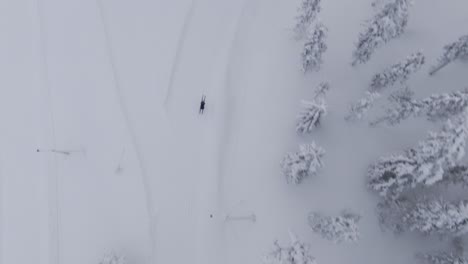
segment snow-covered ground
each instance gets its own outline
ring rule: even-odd
[[[95,263],[108,248],[130,246],[153,256],[153,263],[259,263],[275,239],[286,240],[289,228],[310,244],[318,263],[413,263],[413,253],[422,248],[434,248],[441,242],[418,237],[398,237],[380,232],[374,212],[376,198],[365,189],[366,167],[379,156],[399,151],[425,137],[430,124],[415,120],[392,128],[370,128],[364,123],[352,124],[344,120],[349,105],[363,95],[373,73],[420,49],[427,55],[428,63],[409,83],[419,98],[437,92],[463,89],[467,81],[466,64],[455,63],[435,77],[427,77],[428,66],[436,60],[443,45],[466,33],[468,3],[464,1],[419,0],[412,9],[408,30],[404,36],[379,49],[368,64],[351,68],[351,56],[362,22],[372,16],[371,0],[323,1],[322,21],[329,29],[328,50],[324,57],[325,64],[319,73],[303,74],[300,67],[300,44],[293,39],[292,29],[299,0],[193,0],[161,1],[87,0],[73,1],[51,0],[0,0],[0,76],[1,156],[0,263],[30,264]],[[336,214],[347,207],[361,214],[361,241],[352,245],[335,245],[314,235],[305,223],[310,210]],[[326,150],[325,167],[317,178],[308,179],[300,186],[287,185],[278,165],[285,152],[295,150],[298,144],[313,140]],[[314,87],[321,81],[330,81],[331,89],[327,97],[330,112],[319,130],[308,136],[298,136],[294,130],[300,99],[311,99]],[[256,221],[225,221],[226,216],[246,216],[256,214]],[[205,115],[197,114],[201,94],[208,96]],[[47,152],[51,149],[69,151],[70,155]]]

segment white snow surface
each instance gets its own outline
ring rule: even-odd
[[[369,128],[365,122],[350,123],[344,120],[351,103],[359,99],[367,88],[373,75],[419,49],[427,56],[427,64],[408,83],[420,99],[431,94],[464,89],[467,84],[467,64],[455,62],[433,77],[428,77],[429,66],[437,61],[444,45],[466,33],[468,1],[419,0],[411,10],[407,33],[378,50],[368,64],[351,67],[352,52],[363,22],[374,15],[370,0],[322,0],[321,20],[329,29],[324,63],[320,72],[307,74],[301,73],[300,52],[303,44],[294,40],[293,28],[299,0],[134,0],[0,0],[0,116],[1,120],[0,185],[0,264],[67,264],[98,263],[107,250],[117,247],[131,248],[147,256],[152,263],[257,264],[275,239],[287,240],[289,228],[309,244],[317,263],[389,263],[411,264],[415,251],[439,248],[439,240],[411,236],[397,237],[379,230],[374,208],[378,199],[366,189],[366,167],[378,158],[416,145],[434,125],[422,120],[411,120],[395,127]],[[316,236],[307,226],[307,215],[312,210],[334,215],[346,207],[360,214],[361,240],[353,245],[335,245]],[[319,175],[298,186],[286,184],[279,165],[283,154],[313,140],[326,150],[325,166]],[[323,81],[330,81],[331,88],[327,96],[329,113],[311,135],[298,135],[294,128],[301,101],[313,98],[313,88]],[[203,93],[207,98],[205,115],[198,115],[198,104]],[[225,221],[226,216],[239,217],[254,215],[256,221]],[[67,155],[46,151],[51,149],[71,152]]]

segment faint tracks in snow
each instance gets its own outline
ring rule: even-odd
[[[192,19],[195,7],[196,0],[192,0],[185,16],[182,28],[178,38],[176,50],[173,61],[171,69],[167,88],[166,89],[165,98],[163,104],[164,107],[167,111],[167,104],[171,96],[173,84],[180,60],[180,58],[185,41],[187,33],[188,33],[189,23]]]
[[[209,150],[203,162],[204,166],[201,168],[200,175],[207,175],[201,181],[197,182],[199,194],[202,196],[200,206],[205,209],[198,213],[215,212],[218,219],[216,222],[199,223],[204,226],[199,226],[203,231],[198,236],[212,237],[211,243],[205,242],[207,248],[214,249],[218,252],[213,260],[206,263],[222,263],[222,256],[225,256],[225,247],[222,245],[223,241],[223,230],[225,223],[225,217],[223,185],[224,162],[226,154],[226,145],[229,134],[230,116],[230,111],[229,96],[231,87],[230,82],[230,74],[238,40],[241,35],[242,23],[249,5],[249,0],[241,0],[236,3],[234,7],[230,9],[232,16],[226,24],[225,30],[226,34],[220,43],[223,45],[219,54],[215,58],[212,75],[214,79],[212,84],[203,86],[208,88],[208,90],[202,89],[208,94],[213,102],[212,108],[214,116],[214,120],[210,120],[210,124],[203,128],[201,144]]]
[[[49,261],[53,264],[57,264],[61,263],[60,218],[60,205],[59,196],[60,192],[59,188],[58,167],[58,163],[56,155],[52,155],[52,171],[48,177],[48,188],[49,232]],[[45,32],[45,25],[43,0],[35,0],[35,6],[37,18],[37,36],[39,44],[40,61],[39,63],[42,88],[46,90],[47,98],[47,104],[49,108],[50,121],[52,137],[51,147],[56,149],[56,125],[53,104],[52,91],[50,87],[49,74],[49,68],[47,56],[47,44]]]
[[[151,263],[155,264],[156,254],[156,247],[157,213],[153,201],[153,197],[151,194],[150,183],[146,168],[144,163],[142,154],[136,136],[128,111],[128,107],[126,106],[117,72],[114,55],[111,43],[111,38],[105,15],[104,8],[102,0],[96,0],[99,18],[100,18],[104,35],[105,46],[111,69],[115,92],[121,112],[133,145],[140,170],[142,178],[142,183],[144,190],[146,208],[148,216],[148,227],[149,231],[148,233],[151,245]]]
[[[249,1],[251,0],[244,0],[242,8],[236,22],[235,26],[234,33],[230,42],[228,49],[226,66],[224,72],[224,79],[225,95],[223,99],[225,111],[223,114],[222,119],[223,124],[220,125],[221,132],[220,134],[218,150],[219,153],[218,158],[219,159],[218,166],[218,175],[220,175],[218,181],[218,189],[220,194],[222,193],[223,183],[223,179],[226,156],[226,151],[231,129],[230,128],[230,124],[232,113],[232,109],[230,105],[230,93],[232,92],[231,79],[231,71],[232,73],[234,55],[237,48],[241,33],[242,26],[242,22],[246,15],[248,8],[252,2],[256,2],[257,0]],[[222,201],[222,195],[220,195],[219,200]]]

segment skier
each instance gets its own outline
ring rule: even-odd
[[[200,103],[199,114],[203,114],[205,106],[205,102],[206,96],[204,95],[202,95],[202,98]]]

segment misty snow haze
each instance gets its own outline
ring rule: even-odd
[[[0,131],[0,264],[222,264],[354,264],[369,263],[390,264],[468,264],[468,161],[466,155],[468,133],[468,2],[464,0],[157,0],[6,0],[0,1]]]

